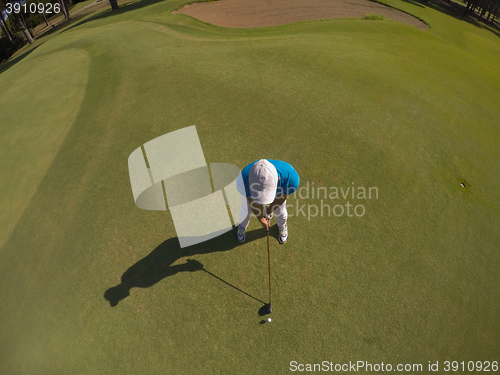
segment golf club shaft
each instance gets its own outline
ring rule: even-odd
[[[269,229],[267,229],[267,242],[268,260],[268,264],[269,282],[269,303],[271,303],[271,272],[270,259],[270,255],[269,236]]]

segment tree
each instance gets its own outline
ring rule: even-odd
[[[481,18],[482,17],[488,13],[487,17],[486,18],[487,22],[493,22],[494,19],[498,11],[500,4],[500,0],[490,0],[488,3],[487,7],[485,8],[481,14]]]
[[[18,15],[20,16],[21,20],[32,39],[32,40],[36,38],[35,37],[34,33],[30,28],[25,16],[24,12],[20,11]],[[31,41],[30,44],[32,43]]]
[[[495,17],[498,12],[500,5],[500,0],[469,0],[469,1],[464,11],[463,16],[466,17],[471,14],[474,14],[476,9],[480,9],[479,19],[484,19],[485,15],[487,14],[486,18],[486,22],[493,22]]]
[[[61,9],[66,19],[70,20],[70,16],[69,11],[65,2],[65,0],[59,0],[59,2],[61,5]]]
[[[25,22],[21,12],[19,13],[13,13],[7,18],[13,17],[15,23],[19,29],[22,33],[28,43],[32,44],[34,41],[34,39]],[[0,0],[0,9],[2,10],[2,14],[6,6],[6,0]],[[2,18],[2,26],[6,26],[5,27],[7,33],[8,32],[8,28],[2,17],[1,16],[0,18]],[[9,39],[12,40],[12,38]],[[3,27],[2,28],[3,31]]]
[[[494,5],[489,15],[488,16],[488,22],[493,23],[494,20],[496,16],[497,15],[500,8],[500,0],[497,0]]]
[[[484,18],[483,17],[486,12],[488,8],[489,9],[491,3],[492,2],[488,0],[485,0],[481,3],[480,7],[481,9],[480,18]]]
[[[48,20],[45,14],[45,12],[43,12],[41,13],[47,26],[50,27],[51,25]],[[39,5],[41,4],[39,0],[37,0],[37,4]]]
[[[35,41],[34,40],[25,22],[22,18],[22,17],[15,13],[11,16],[15,18],[15,23],[16,21],[17,25],[21,31],[28,43],[31,44]]]
[[[109,2],[112,8],[112,10],[116,10],[120,8],[119,7],[117,1],[118,0],[109,0]]]
[[[3,18],[3,13],[4,12],[0,11],[0,27],[3,33],[12,44],[13,40],[13,39],[11,34]]]
[[[463,16],[466,17],[470,14],[471,10],[473,12],[477,5],[478,1],[479,0],[470,0],[466,7],[464,11]]]

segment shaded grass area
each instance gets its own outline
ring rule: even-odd
[[[453,1],[435,0],[431,1],[421,0],[401,0],[404,2],[423,8],[430,8],[443,13],[460,21],[466,22],[479,28],[487,30],[500,37],[500,28],[498,22],[489,23],[484,19],[480,19],[477,14],[471,14],[467,17],[463,17],[463,13],[466,5],[457,1]],[[386,2],[378,0],[370,0],[386,5]]]
[[[144,3],[112,16],[97,17],[64,33],[51,34],[43,45],[0,76],[0,86],[15,90],[0,96],[2,108],[8,108],[12,121],[2,122],[4,161],[0,167],[10,184],[0,184],[2,221],[17,220],[0,250],[1,350],[7,360],[0,363],[1,374],[62,373],[83,374],[200,373],[286,373],[292,360],[307,364],[328,360],[338,364],[360,359],[376,363],[423,363],[463,358],[494,359],[498,354],[500,287],[496,274],[500,264],[499,211],[498,91],[500,50],[495,35],[429,9],[393,2],[429,22],[432,30],[426,32],[393,22],[365,22],[346,20],[311,22],[262,29],[232,30],[210,26],[170,12],[180,5],[178,1]],[[289,242],[283,246],[272,240],[273,323],[261,325],[258,310],[267,295],[266,241],[255,219],[250,223],[248,243],[239,246],[232,232],[191,248],[180,249],[169,212],[142,211],[133,204],[126,159],[138,146],[158,136],[195,123],[207,161],[235,163],[241,167],[261,157],[290,161],[300,174],[302,186],[378,187],[378,200],[290,198]],[[364,204],[364,217],[307,217],[308,206],[344,204]],[[27,112],[20,98],[35,75],[40,86],[30,94],[32,111]]]
[[[0,101],[2,105],[2,135],[0,149],[1,168],[3,176],[9,176],[1,180],[1,204],[3,213],[0,217],[0,244],[3,245],[28,205],[40,182],[51,163],[59,146],[73,123],[85,92],[85,84],[87,79],[88,57],[84,50],[67,49],[63,51],[25,61],[17,67],[25,73],[21,76],[15,72],[2,73],[2,81],[6,88],[0,94]],[[22,110],[27,107],[33,107],[33,111]]]
[[[37,43],[36,45],[32,46],[31,47],[15,53],[14,56],[9,59],[9,61],[2,62],[0,66],[0,73],[1,73],[8,70],[8,69],[16,64],[22,60],[27,56],[36,50],[41,44],[42,43]]]

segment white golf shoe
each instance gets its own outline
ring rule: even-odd
[[[246,228],[242,227],[243,226],[238,225],[237,232],[237,238],[238,242],[243,243],[245,241],[246,237],[246,232],[245,234]]]
[[[287,225],[286,223],[282,228],[278,227],[279,231],[279,243],[282,244],[286,243],[288,238],[288,234]]]

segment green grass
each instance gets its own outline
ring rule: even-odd
[[[86,0],[72,5],[69,7],[68,8],[70,12],[71,13],[72,13],[89,5],[95,2],[95,0]],[[99,4],[98,2],[96,5]]]
[[[384,15],[376,14],[368,14],[362,19],[369,20],[387,20],[387,19]]]
[[[498,280],[500,237],[499,123],[500,43],[495,34],[427,8],[393,0],[387,2],[427,21],[429,32],[392,21],[329,20],[258,29],[228,29],[211,26],[182,15],[170,14],[182,1],[135,2],[114,13],[105,11],[89,16],[36,42],[34,51],[0,74],[2,123],[0,181],[0,317],[0,374],[280,374],[289,372],[289,361],[304,363],[364,361],[375,363],[424,363],[451,360],[500,360],[500,286]],[[155,137],[195,123],[207,161],[234,163],[241,167],[259,158],[276,158],[290,162],[299,172],[302,185],[378,187],[379,199],[349,201],[366,206],[364,217],[302,217],[290,208],[290,242],[279,247],[274,227],[271,248],[273,276],[273,323],[261,325],[257,311],[261,304],[204,272],[182,272],[186,259],[196,259],[210,272],[258,299],[267,300],[266,240],[255,219],[251,223],[248,243],[239,246],[231,233],[188,249],[179,249],[170,213],[139,210],[133,202],[126,161],[133,150]],[[111,308],[104,296],[129,268],[130,295]],[[300,204],[320,204],[320,200],[311,198]]]

